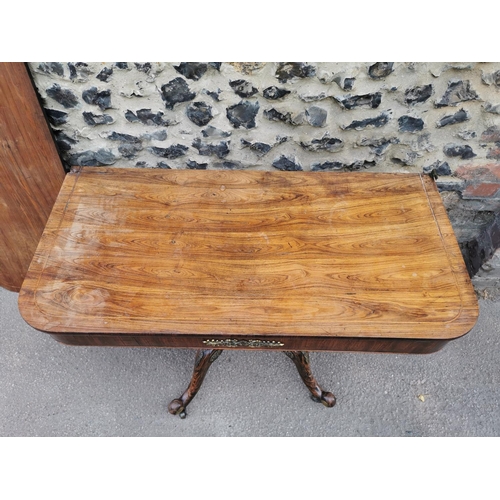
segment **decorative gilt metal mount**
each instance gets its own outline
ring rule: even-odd
[[[210,339],[208,340],[204,340],[203,344],[213,347],[245,347],[256,348],[277,347],[281,347],[285,345],[280,342],[275,341],[263,340],[248,340],[226,339]]]

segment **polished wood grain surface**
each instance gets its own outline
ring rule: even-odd
[[[425,176],[399,174],[235,171],[177,171],[89,167],[68,173],[18,298],[21,314],[31,325],[73,343],[93,337],[103,346],[108,338],[139,344],[157,338],[162,346],[202,347],[202,339],[261,338],[285,342],[284,350],[305,350],[309,338],[325,351],[347,339],[378,342],[432,341],[438,345],[469,332],[478,317],[477,302],[454,235],[433,180]]]
[[[24,63],[5,63],[0,63],[0,286],[13,291],[19,291],[52,208],[65,176],[63,167]]]

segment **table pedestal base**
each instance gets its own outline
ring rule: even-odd
[[[207,349],[196,351],[194,371],[189,386],[180,398],[172,400],[168,407],[169,414],[178,415],[182,418],[186,418],[186,408],[198,392],[202,384],[206,374],[212,362],[216,360],[223,351],[220,349]],[[323,391],[317,382],[312,373],[309,362],[309,353],[301,351],[284,351],[285,354],[293,360],[304,383],[311,393],[311,397],[315,402],[319,402],[328,407],[333,407],[336,402],[336,398],[331,392]]]

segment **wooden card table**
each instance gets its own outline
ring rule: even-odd
[[[477,302],[456,239],[432,178],[412,174],[173,170],[89,167],[74,169],[65,179],[20,292],[19,308],[27,323],[68,345],[139,346],[198,349],[193,376],[187,391],[169,404],[169,413],[185,415],[185,409],[198,390],[210,364],[224,349],[281,350],[291,357],[314,399],[332,407],[336,397],[321,389],[311,372],[308,351],[354,351],[408,353],[432,353],[449,341],[465,334],[474,326],[478,313]]]

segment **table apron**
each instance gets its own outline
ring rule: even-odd
[[[208,348],[258,350],[300,351],[370,352],[416,354],[426,354],[435,352],[441,349],[449,340],[445,339],[433,339],[364,338],[342,337],[331,338],[319,337],[289,337],[267,336],[263,339],[256,336],[218,336],[147,334],[134,335],[130,334],[96,334],[74,333],[49,333],[53,338],[64,344],[80,346],[152,347],[207,349]]]

